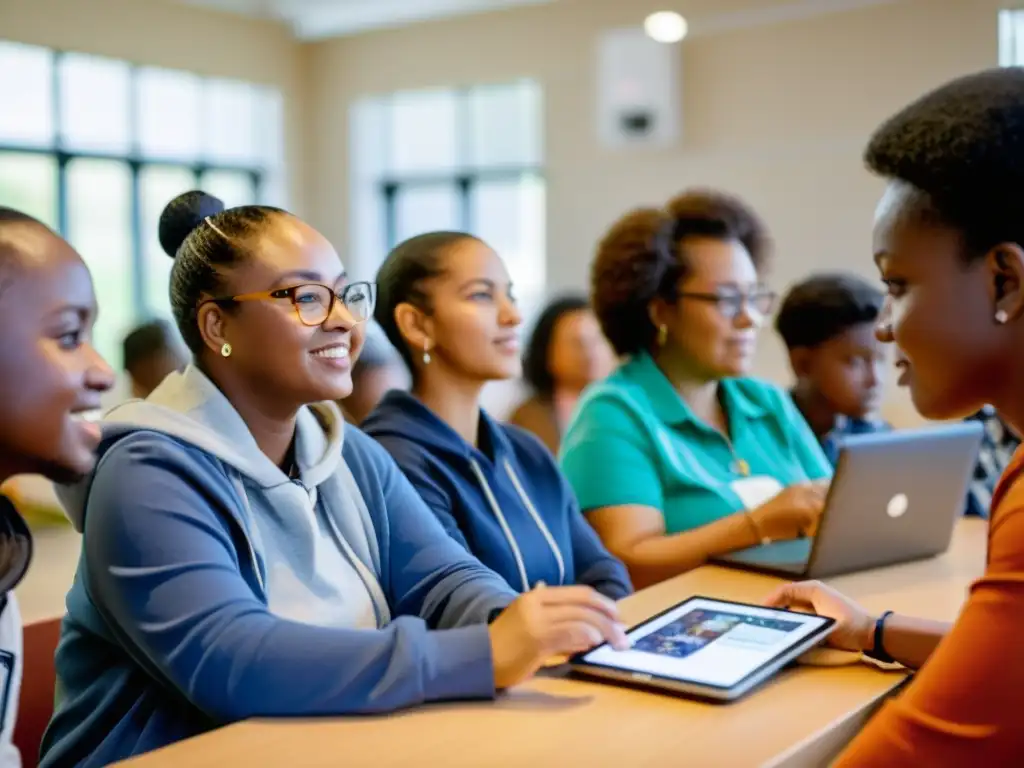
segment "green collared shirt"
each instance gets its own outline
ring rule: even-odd
[[[694,529],[744,509],[744,504],[731,486],[749,469],[749,475],[773,477],[783,487],[799,482],[830,477],[832,469],[814,435],[786,392],[767,382],[749,378],[723,380],[720,385],[722,402],[729,424],[732,446],[720,432],[699,421],[649,355],[642,353],[620,367],[611,377],[590,389],[583,398],[562,442],[561,466],[585,511],[611,506],[636,505],[655,507],[663,512],[667,534]]]

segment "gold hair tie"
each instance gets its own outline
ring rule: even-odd
[[[227,235],[214,224],[211,217],[207,216],[204,220],[206,224],[210,226],[214,231],[226,240],[230,240]]]

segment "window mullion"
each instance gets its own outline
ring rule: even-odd
[[[397,245],[397,202],[398,184],[394,183],[384,183],[381,188],[384,199],[384,238],[386,249],[389,251]]]
[[[52,55],[52,91],[51,95],[53,115],[53,145],[57,166],[57,226],[58,232],[67,239],[69,222],[67,182],[67,165],[71,158],[62,151],[63,139],[62,113],[63,113],[61,100],[62,88],[60,73],[62,55],[61,51],[53,50]]]
[[[55,153],[57,164],[57,229],[61,236],[67,239],[69,235],[68,229],[69,221],[67,179],[67,166],[71,159],[69,155],[59,151]]]
[[[142,163],[134,159],[128,161],[131,172],[131,211],[130,220],[131,224],[132,276],[133,307],[137,319],[148,315],[150,311],[145,293],[147,267],[145,263],[144,246],[141,177]]]
[[[474,179],[470,174],[459,176],[456,180],[459,196],[460,228],[462,231],[472,233],[473,227],[473,216],[471,194]]]

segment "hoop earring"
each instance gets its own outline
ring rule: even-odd
[[[232,347],[230,343],[225,342],[222,346],[220,352],[223,358],[228,358],[232,353]]]
[[[661,347],[665,346],[668,340],[668,330],[667,325],[661,324],[658,329],[657,340],[657,345]]]

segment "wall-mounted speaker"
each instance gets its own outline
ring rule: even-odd
[[[648,147],[666,147],[678,142],[681,132],[681,45],[656,42],[646,35],[643,28],[635,27],[607,30],[601,34],[598,49],[598,89],[597,100],[598,133],[601,143],[609,148]]]

